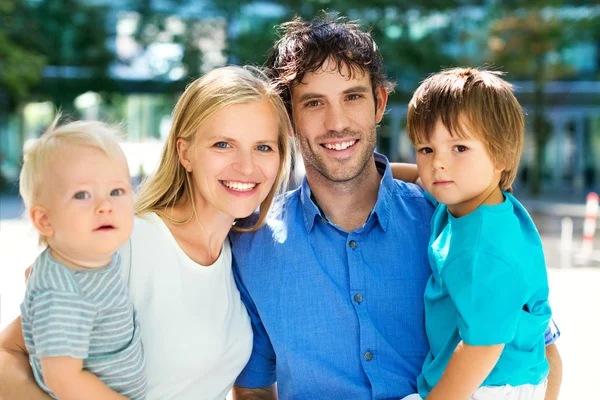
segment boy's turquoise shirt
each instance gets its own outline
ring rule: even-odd
[[[506,344],[498,363],[481,386],[538,384],[546,378],[549,368],[545,355],[544,333],[552,316],[548,298],[548,284],[542,244],[535,225],[522,205],[510,193],[504,193],[504,203],[496,205],[482,205],[470,214],[455,219],[444,204],[438,204],[430,195],[425,194],[436,206],[431,225],[432,232],[428,252],[432,273],[425,290],[426,329],[431,348],[418,379],[419,394],[424,398],[439,380],[456,347],[461,340],[470,345],[479,346]]]

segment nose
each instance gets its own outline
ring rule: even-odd
[[[105,214],[109,214],[113,212],[113,207],[112,203],[109,198],[104,198],[100,199],[96,207],[96,214],[99,215]]]
[[[350,127],[350,120],[349,116],[347,112],[342,105],[334,104],[330,104],[327,109],[327,111],[324,122],[326,130],[329,131],[342,132]]]
[[[255,166],[254,160],[251,152],[244,151],[239,153],[235,162],[234,165],[235,170],[239,172],[245,176],[249,176],[254,172]]]
[[[445,170],[446,168],[446,163],[443,156],[440,152],[434,152],[433,158],[432,165],[433,170]]]

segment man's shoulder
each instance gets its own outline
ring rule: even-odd
[[[429,220],[433,214],[435,208],[426,197],[422,189],[418,185],[398,180],[394,180],[390,190],[391,196],[391,204],[393,209],[401,210],[405,213],[414,214],[418,214],[418,218],[424,218]]]
[[[301,204],[300,193],[300,188],[287,192],[275,198],[268,212],[267,217],[263,225],[258,230],[247,232],[243,232],[232,230],[229,236],[232,244],[242,241],[254,240],[261,237],[273,235],[273,232],[278,231],[283,224],[289,224],[291,219],[292,223],[294,219],[289,217],[300,211]],[[260,214],[258,210],[247,218],[241,219],[236,222],[236,226],[243,228],[248,228],[257,224],[259,220]]]
[[[397,196],[407,198],[412,198],[425,199],[424,193],[422,189],[416,184],[394,179],[393,182],[394,192]]]

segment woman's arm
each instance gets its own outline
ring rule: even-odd
[[[277,400],[278,396],[277,395],[276,385],[271,385],[273,386],[262,388],[257,388],[253,389],[243,388],[239,386],[234,386],[232,394],[234,400]]]
[[[493,369],[501,355],[504,345],[478,346],[471,346],[461,341],[455,350],[441,378],[425,400],[463,400],[469,398],[481,385],[485,379]]]
[[[111,389],[95,375],[87,371],[83,370],[83,360],[65,356],[49,357],[41,359],[41,365],[43,373],[44,382],[57,397],[63,400],[75,400],[80,399],[83,392],[87,400],[127,400],[127,397],[120,395]]]
[[[39,388],[34,379],[30,365],[28,356],[23,337],[20,317],[18,317],[0,333],[0,400],[51,400],[51,397]]]

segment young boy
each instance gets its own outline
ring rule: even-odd
[[[111,128],[99,122],[73,122],[58,128],[55,122],[25,155],[20,180],[20,191],[31,219],[40,236],[40,243],[48,245],[32,266],[21,311],[24,338],[35,378],[41,388],[57,399],[144,399],[147,388],[140,329],[128,290],[120,275],[120,258],[116,251],[129,239],[133,224],[133,198],[127,162]]]
[[[511,85],[502,79],[499,72],[458,68],[443,71],[426,79],[415,92],[409,104],[407,123],[408,134],[416,149],[418,173],[428,197],[437,207],[433,217],[429,253],[432,275],[427,284],[424,296],[427,332],[430,350],[418,379],[418,395],[411,395],[405,399],[543,399],[549,366],[545,358],[544,333],[551,318],[545,262],[541,241],[535,226],[525,209],[510,193],[516,174],[524,139],[524,119],[522,109],[513,94]]]

